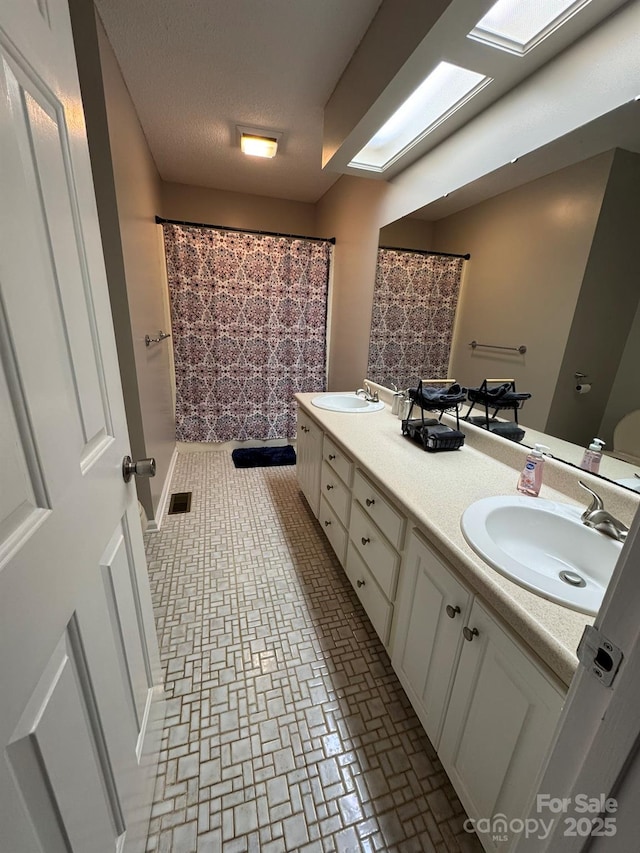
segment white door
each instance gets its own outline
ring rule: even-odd
[[[462,628],[467,622],[473,596],[419,537],[412,532],[403,566],[402,587],[398,599],[398,613],[395,621],[397,633],[394,643],[393,665],[434,747],[438,749],[441,727],[463,640]]]
[[[476,820],[503,814],[511,821],[525,816],[536,778],[550,744],[563,704],[563,692],[548,673],[543,672],[533,657],[520,648],[476,599],[467,622],[467,630],[441,734],[438,755],[469,817]],[[485,832],[475,827],[486,850],[511,850],[517,838],[511,831],[494,835],[493,830]]]
[[[134,485],[122,482],[121,467],[128,441],[68,11],[65,0],[2,0],[0,7],[0,749],[0,853],[97,853],[142,850],[157,756],[162,697],[157,646]]]

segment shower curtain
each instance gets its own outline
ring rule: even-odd
[[[367,376],[374,381],[388,386],[393,381],[400,389],[414,386],[420,378],[447,378],[453,328],[464,262],[463,258],[420,253],[407,250],[380,247],[378,251],[373,303]]]
[[[317,241],[167,223],[163,225],[171,306],[176,378],[177,440],[195,442],[289,438],[295,434],[296,413],[293,393],[319,391],[325,390],[326,334],[326,314],[330,245],[328,241]]]

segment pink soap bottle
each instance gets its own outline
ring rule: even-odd
[[[524,494],[532,496],[538,496],[542,484],[542,480],[544,461],[544,453],[549,451],[548,447],[541,444],[536,444],[527,457],[524,467],[518,481],[517,489]]]
[[[584,452],[580,467],[585,470],[589,471],[593,473],[598,473],[603,453],[603,449],[605,442],[595,437],[592,442]]]

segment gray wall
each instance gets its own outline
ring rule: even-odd
[[[623,150],[616,150],[570,331],[545,431],[582,445],[598,435],[604,417],[606,434],[601,436],[611,449],[613,428],[623,414],[640,405],[640,395],[636,360],[635,371],[629,358],[638,347],[638,341],[629,337],[640,299],[636,253],[640,232],[637,209],[640,196],[640,156]],[[586,373],[593,390],[587,395],[575,394],[575,371]],[[628,339],[631,344],[617,384],[616,380]],[[604,416],[610,397],[612,406],[610,415]]]

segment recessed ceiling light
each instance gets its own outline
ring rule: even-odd
[[[276,156],[278,146],[278,142],[281,134],[273,131],[266,131],[237,126],[237,128],[240,139],[240,145],[242,152],[248,155],[266,158],[272,158]]]
[[[476,72],[444,61],[439,63],[422,83],[358,153],[349,164],[353,167],[382,172],[465,104],[493,79]]]
[[[590,0],[497,0],[472,31],[468,33],[468,37],[496,48],[522,56],[532,49],[590,2]]]

